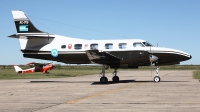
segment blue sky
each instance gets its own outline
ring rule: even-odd
[[[158,43],[159,46],[181,50],[192,55],[192,59],[181,63],[182,64],[200,64],[200,58],[199,60],[200,53],[199,49],[200,45],[200,0],[53,0],[33,0],[35,1],[19,0],[15,1],[11,0],[5,0],[0,2],[1,26],[0,24],[1,34],[1,39],[0,44],[1,52],[0,65],[25,64],[29,62],[50,62],[48,61],[44,61],[27,58],[23,58],[20,48],[19,41],[16,39],[6,37],[17,32],[16,31],[11,12],[11,10],[23,10],[38,29],[52,33],[72,37],[86,39],[128,39],[132,38],[143,39],[155,45]]]

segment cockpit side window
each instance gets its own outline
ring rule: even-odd
[[[137,43],[133,43],[133,46],[136,47],[143,47],[145,46],[141,43],[139,42]]]

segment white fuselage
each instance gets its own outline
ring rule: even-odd
[[[139,46],[133,46],[134,43],[139,43],[146,42],[145,40],[137,39],[127,39],[109,40],[89,40],[81,39],[66,37],[58,35],[48,35],[56,38],[51,42],[52,43],[47,44],[42,47],[39,46],[41,45],[30,47],[31,48],[26,48],[27,43],[27,39],[25,38],[20,39],[21,49],[22,50],[32,50],[49,51],[49,52],[53,49],[57,49],[59,53],[60,52],[65,51],[67,54],[68,50],[70,54],[70,52],[77,53],[85,53],[85,51],[90,50],[92,50],[91,45],[96,44],[98,45],[98,48],[95,48],[101,51],[107,52],[114,51],[135,51],[140,50],[147,51],[151,53],[171,53],[183,55],[189,57],[190,57],[190,54],[187,53],[179,50],[173,49],[168,48],[151,46],[150,48],[148,45],[148,47],[143,44],[143,47]],[[76,49],[75,46],[77,44],[81,44],[83,46],[79,49]],[[108,49],[106,48],[106,44],[112,44],[112,47]],[[118,45],[120,44],[124,44],[123,48]],[[67,46],[64,48],[60,47],[63,45]],[[69,45],[72,45],[71,48],[68,48]],[[41,35],[36,35],[39,36]],[[39,48],[41,49],[38,49]]]

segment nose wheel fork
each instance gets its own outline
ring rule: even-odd
[[[157,65],[156,70],[155,76],[156,75],[154,78],[154,82],[160,82],[161,81],[161,77],[160,79],[158,72],[159,72],[159,65],[158,67]]]

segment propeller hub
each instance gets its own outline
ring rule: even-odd
[[[158,57],[154,55],[150,55],[149,59],[150,57],[150,62],[153,62],[157,60],[158,58]]]

